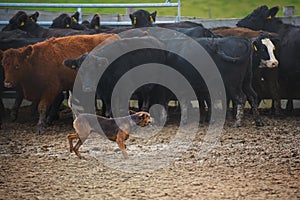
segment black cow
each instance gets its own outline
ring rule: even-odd
[[[87,27],[83,25],[78,23],[79,19],[79,12],[77,12],[71,16],[67,15],[69,14],[64,13],[60,15],[53,20],[51,25],[50,28],[69,28],[77,30],[86,30],[87,28]]]
[[[130,19],[132,24],[134,28],[151,27],[156,26],[156,23],[155,25],[157,11],[155,11],[152,13],[149,12],[145,10],[138,10],[129,15]],[[187,21],[182,21],[184,22],[172,23],[157,24],[158,27],[167,28],[191,28],[200,26],[203,27],[203,25],[199,23]]]
[[[256,94],[252,87],[252,70],[251,66],[253,49],[252,44],[249,40],[233,37],[227,38],[199,38],[195,40],[204,47],[211,56],[219,69],[223,79],[228,97],[234,101],[237,108],[236,121],[235,126],[240,126],[243,113],[243,107],[247,96],[252,107],[255,120],[258,126],[262,124],[257,108]],[[109,98],[104,102],[108,107],[108,112],[110,109],[111,93],[118,79],[126,72],[134,67],[147,63],[158,63],[168,65],[182,73],[195,89],[198,97],[206,96],[207,89],[201,77],[186,61],[173,53],[160,50],[143,49],[131,52],[122,56],[111,63],[101,78],[97,89],[104,98]],[[79,74],[83,82],[83,87],[90,91],[92,87],[95,91],[95,81],[99,78],[96,72],[101,70],[103,63],[110,63],[105,57],[98,57],[95,55],[90,55],[86,64],[80,67]],[[185,44],[185,41],[177,38],[161,39],[161,41],[151,37],[148,36],[139,38],[128,38],[118,41],[115,47],[120,48],[118,45],[125,45],[131,40],[140,40],[139,42],[161,45],[171,45],[175,42],[181,47],[177,47],[183,51],[188,50],[189,46]],[[170,99],[170,94],[157,93],[153,93],[154,88],[153,84],[149,89],[143,91],[149,94],[155,94],[158,99],[153,103],[164,102],[164,107]],[[110,48],[114,49],[114,42]],[[134,82],[135,77],[131,78]],[[101,51],[109,51],[105,49]]]
[[[169,29],[177,31],[181,33],[183,33],[188,36],[194,38],[205,37],[212,38],[219,37],[213,33],[213,32],[208,29],[207,29],[202,26],[197,26],[195,27],[187,28],[169,27]]]
[[[9,25],[8,23],[2,30],[3,31],[9,31],[19,29],[24,31],[28,33],[34,37],[41,38],[60,37],[72,35],[87,34],[93,34],[98,33],[94,30],[82,30],[66,29],[52,28],[54,29],[45,28],[39,25],[35,22],[29,18],[29,17],[25,12],[21,11],[20,11],[14,15],[9,21]]]
[[[275,16],[279,9],[277,6],[269,9],[266,5],[263,5],[254,10],[254,11],[244,18],[240,20],[237,24],[237,26],[249,28],[255,30],[266,30],[266,31],[278,33],[280,37],[280,42],[278,50],[279,66],[280,87],[285,93],[281,94],[283,98],[287,98],[291,104],[286,105],[288,110],[293,110],[292,99],[300,99],[300,78],[300,59],[299,55],[300,49],[300,27],[288,24],[284,24],[281,19],[277,18]]]
[[[154,21],[155,23],[156,17],[156,13],[158,12],[154,11],[153,13],[149,13],[148,11],[144,10],[138,10],[131,14],[129,14],[130,19],[134,28],[149,27],[153,26]]]
[[[77,58],[73,59],[68,59],[64,60],[64,63],[63,64],[68,67],[76,70],[80,70],[79,69],[83,62],[86,58],[88,55],[88,53],[86,53]]]
[[[84,20],[82,23],[82,25],[86,26],[88,29],[92,29],[99,30],[100,28],[100,15],[98,14],[94,14],[94,15],[90,22],[88,20]]]

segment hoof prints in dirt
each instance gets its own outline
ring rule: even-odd
[[[154,134],[146,139],[134,134],[127,141],[128,154],[132,159],[132,163],[140,161],[149,167],[144,171],[137,172],[132,169],[116,169],[109,166],[109,162],[114,163],[125,162],[116,144],[102,138],[93,139],[93,135],[82,147],[82,155],[86,158],[80,160],[75,155],[68,152],[67,134],[73,132],[71,116],[61,116],[61,120],[48,127],[45,135],[37,135],[35,125],[29,121],[5,122],[0,133],[0,156],[1,160],[0,179],[0,199],[78,199],[177,199],[181,198],[188,199],[227,199],[300,199],[299,179],[300,175],[300,117],[272,118],[268,116],[261,116],[266,126],[257,128],[249,115],[247,113],[243,126],[237,129],[230,127],[232,121],[227,121],[220,137],[214,148],[205,157],[199,153],[207,127],[206,125],[201,126],[193,141],[185,151],[173,159],[169,164],[155,170],[146,160],[151,154],[154,158],[157,152],[166,148],[174,137],[178,127],[170,123],[158,134]],[[99,159],[99,155],[104,155],[104,160]],[[157,159],[154,164],[159,164],[161,160]],[[122,167],[127,168],[126,164]]]

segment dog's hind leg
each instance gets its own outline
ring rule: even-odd
[[[78,134],[76,133],[72,134],[68,134],[67,138],[68,138],[70,150],[70,153],[74,152],[73,151],[73,139],[75,139],[79,138]]]
[[[75,153],[78,157],[79,158],[81,159],[82,158],[79,152],[79,149],[80,147],[83,143],[80,138],[79,139],[74,148],[73,149]]]
[[[126,147],[125,143],[124,143],[127,138],[128,138],[128,134],[125,132],[120,130],[117,134],[116,142],[121,150],[124,158],[127,159],[129,158],[127,153],[126,151]]]

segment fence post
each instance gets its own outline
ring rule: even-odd
[[[131,7],[133,8],[126,8],[126,15],[132,14],[135,10],[135,8]]]
[[[78,7],[77,10],[79,13],[79,22],[77,23],[81,23],[82,21],[82,8],[80,7]]]
[[[177,18],[176,21],[179,22],[181,21],[181,2],[182,1],[178,0],[177,14]]]
[[[290,17],[294,16],[294,11],[295,7],[293,6],[284,6],[283,9],[283,16]]]

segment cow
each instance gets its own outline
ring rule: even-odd
[[[43,42],[16,49],[9,49],[5,51],[1,51],[2,62],[5,74],[4,86],[9,88],[20,84],[23,89],[25,99],[38,102],[39,121],[38,124],[38,132],[43,133],[45,129],[45,124],[46,112],[57,96],[64,90],[72,90],[73,84],[76,76],[76,72],[66,67],[62,63],[65,58],[75,58],[82,54],[91,50],[106,39],[110,37],[118,37],[112,34],[98,34],[96,35],[80,35],[57,38],[52,38]]]
[[[292,99],[300,99],[300,92],[299,94],[300,83],[299,79],[300,73],[300,66],[298,63],[300,62],[300,58],[298,54],[300,50],[300,27],[288,24],[283,23],[282,20],[276,17],[275,16],[279,10],[278,6],[273,7],[269,9],[266,5],[264,5],[257,8],[251,13],[244,18],[238,21],[237,26],[249,28],[255,30],[261,30],[278,33],[280,40],[278,49],[279,67],[279,76],[280,90],[286,92],[283,94],[281,94],[281,98],[287,98],[290,102],[287,106],[287,110],[293,110]]]
[[[185,21],[176,23],[173,23],[155,24],[157,11],[155,11],[151,13],[145,10],[141,10],[143,9],[135,11],[131,14],[129,14],[129,17],[131,21],[133,28],[151,27],[156,26],[163,28],[191,28],[200,26],[203,27],[203,25],[199,23],[189,21]]]
[[[9,31],[19,29],[24,31],[33,36],[33,37],[42,38],[60,37],[72,35],[94,34],[97,33],[95,30],[90,30],[92,29],[86,30],[79,30],[69,29],[49,28],[45,28],[41,26],[35,22],[31,20],[27,14],[23,11],[19,11],[9,20],[9,24],[8,24],[1,30],[4,31]]]
[[[218,68],[222,77],[226,91],[227,99],[232,99],[234,105],[236,110],[235,117],[236,121],[235,122],[234,127],[240,127],[242,121],[244,105],[246,98],[247,98],[252,108],[253,115],[257,126],[262,126],[263,124],[258,112],[257,107],[257,96],[255,92],[252,87],[252,55],[253,51],[252,44],[249,40],[243,38],[235,37],[226,37],[224,38],[220,38],[206,39],[202,38],[196,39],[198,43],[200,43],[210,55],[214,61]]]
[[[173,27],[169,27],[169,29],[177,31],[181,33],[183,33],[188,36],[192,38],[198,38],[203,37],[214,38],[219,37],[210,30],[201,26],[198,26],[189,28]]]
[[[63,13],[61,14],[53,20],[51,25],[50,28],[69,28],[77,30],[86,30],[87,28],[87,27],[83,25],[78,23],[79,19],[79,12],[77,11],[76,13],[71,16],[67,15],[69,14]]]
[[[278,91],[279,91],[278,74],[278,61],[274,55],[273,51],[275,51],[275,47],[273,43],[266,38],[273,40],[277,45],[279,37],[278,34],[261,30],[257,31],[246,28],[240,27],[216,27],[216,28],[209,29],[214,33],[221,36],[238,36],[249,39],[253,41],[257,40],[258,43],[261,39],[265,39],[264,44],[268,50],[268,54],[270,55],[270,59],[266,67],[262,67],[265,65],[259,65],[262,63],[256,59],[260,56],[259,53],[264,52],[260,50],[258,54],[257,51],[254,52],[253,62],[253,86],[258,95],[258,103],[262,99],[266,99],[271,98],[274,102],[274,113],[276,116],[280,115],[281,111],[280,102],[280,97]]]
[[[138,10],[131,14],[129,14],[129,16],[131,20],[132,24],[134,28],[149,27],[155,26],[152,24],[155,22],[156,18],[156,13],[158,12],[154,11],[153,13],[149,13],[148,11],[144,10],[140,9],[142,10]]]
[[[278,34],[271,32],[270,32],[259,30],[256,31],[248,28],[240,27],[230,27],[224,26],[226,27],[215,27],[210,29],[211,31],[217,35],[223,36],[237,36],[249,39],[251,39],[259,37],[261,35],[265,35],[268,37],[273,39],[273,38],[277,39],[278,38]]]
[[[100,15],[98,14],[94,14],[94,15],[90,22],[88,20],[84,20],[82,23],[82,25],[86,26],[88,29],[92,29],[99,30],[100,28]]]
[[[44,38],[34,38],[29,34],[23,31],[16,29],[18,30],[8,31],[1,31],[0,34],[0,50],[4,51],[10,48],[17,48],[36,43],[45,40]],[[10,113],[13,121],[17,118],[18,109],[23,99],[23,95],[22,88],[18,86],[13,90],[16,90],[16,99]],[[0,106],[1,104],[0,111],[0,116],[4,116],[4,108],[2,98],[2,94],[5,89],[3,84],[4,78],[4,72],[2,66],[0,62],[0,67],[1,69],[0,74],[1,78],[0,83]],[[31,15],[32,20],[37,19],[38,14],[34,13],[36,14]]]
[[[0,46],[1,46],[0,50],[4,51],[10,48],[17,48],[44,41],[46,39],[42,38],[21,38],[17,37],[15,38],[11,37],[7,39],[0,39]],[[19,86],[13,89],[16,90],[16,97],[15,102],[11,110],[10,116],[11,114],[11,119],[14,121],[17,117],[19,106],[20,106],[23,99],[23,95],[22,88]],[[4,89],[3,85],[4,77],[4,73],[2,65],[0,64],[1,69],[0,73],[2,78],[0,82],[1,87],[0,94],[1,92],[0,104],[4,104],[2,102],[2,94],[5,89]],[[0,115],[3,115],[4,112],[4,107],[2,107],[3,109],[0,109]],[[10,32],[15,32],[13,31],[7,31]],[[0,34],[2,33],[1,31]],[[7,89],[10,90],[12,89]]]

